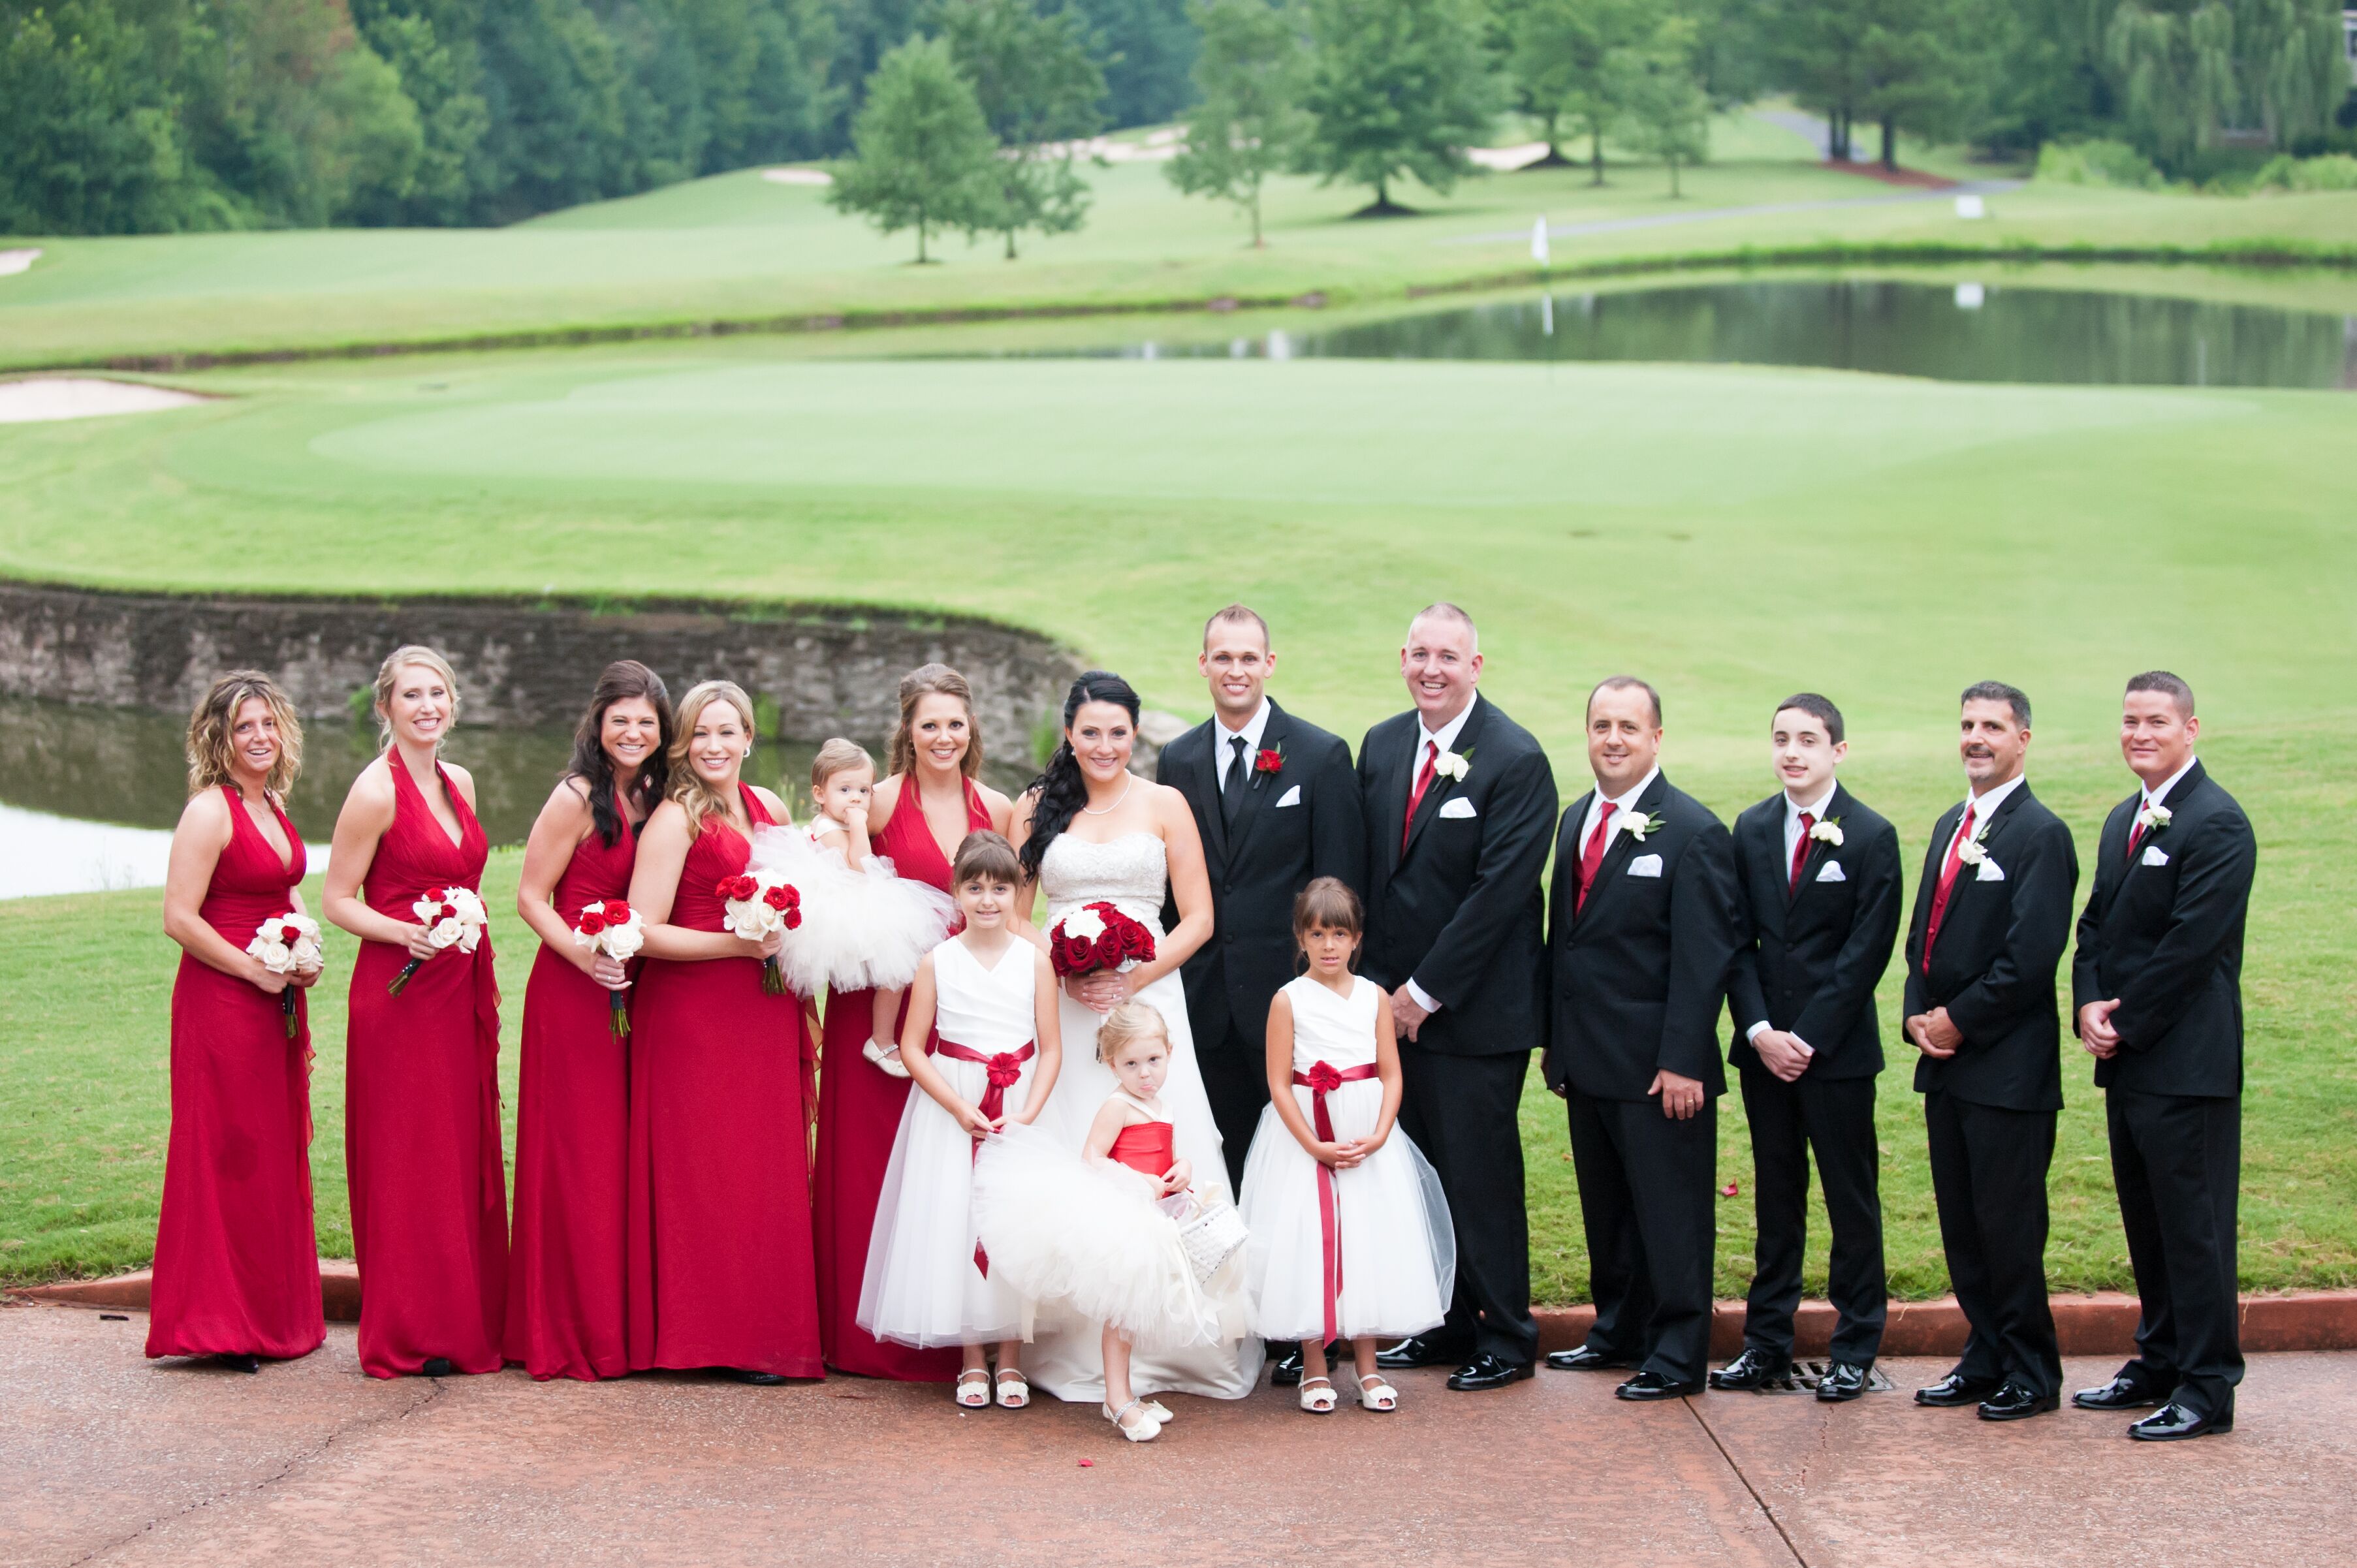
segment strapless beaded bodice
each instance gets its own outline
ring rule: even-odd
[[[1041,886],[1049,905],[1048,918],[1050,924],[1082,904],[1110,901],[1124,912],[1162,936],[1160,915],[1168,883],[1166,847],[1158,835],[1143,832],[1129,832],[1102,843],[1079,839],[1068,832],[1058,835],[1049,846],[1041,861]]]

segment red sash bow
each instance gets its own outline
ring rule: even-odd
[[[1331,1344],[1337,1337],[1339,1295],[1342,1285],[1342,1261],[1339,1237],[1337,1195],[1332,1167],[1320,1161],[1318,1169],[1321,1230],[1325,1341]],[[1311,1090],[1313,1127],[1318,1141],[1330,1144],[1336,1141],[1326,1097],[1345,1083],[1376,1079],[1378,1065],[1370,1063],[1340,1070],[1322,1059],[1314,1063],[1307,1073],[1296,1071],[1291,1082]]]
[[[1006,1090],[1020,1079],[1022,1065],[1036,1054],[1036,1043],[1028,1041],[1017,1051],[986,1054],[945,1039],[935,1042],[932,1053],[985,1067],[988,1083],[977,1108],[989,1121],[997,1122],[1004,1113]],[[986,1251],[977,1240],[973,1257],[978,1272],[986,1279],[989,1269]],[[974,1157],[978,1159],[980,1138],[974,1143]]]

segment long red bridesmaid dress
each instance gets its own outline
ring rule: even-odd
[[[628,1358],[630,1369],[724,1368],[798,1377],[821,1377],[801,1064],[805,1044],[799,996],[764,993],[760,961],[748,957],[692,961],[646,960],[633,991],[628,1199]],[[716,883],[742,873],[750,857],[749,842],[715,814],[688,851],[668,924],[707,932],[726,929]],[[756,827],[771,822],[752,789],[739,785],[744,809]]]
[[[567,955],[542,944],[528,982],[522,1028],[520,1098],[504,1354],[537,1378],[614,1378],[629,1370],[624,1328],[626,1174],[629,1142],[629,1041],[614,1033],[609,993],[574,965]],[[618,798],[619,832],[610,846],[594,831],[579,843],[554,891],[554,908],[570,926],[587,904],[627,897],[636,852],[636,834]]]
[[[824,1090],[819,1098],[814,1221],[820,1326],[826,1364],[842,1371],[901,1380],[948,1381],[955,1379],[963,1356],[955,1348],[920,1350],[875,1338],[856,1323],[875,1215],[888,1160],[912,1082],[885,1073],[862,1054],[872,1029],[873,991],[830,993],[823,1024]],[[892,861],[897,874],[952,893],[952,870],[927,822],[911,780],[906,782],[893,814],[875,837],[873,852]],[[968,832],[990,828],[989,811],[974,783],[964,782]]]
[[[171,1010],[171,1127],[153,1276],[147,1356],[245,1355],[291,1359],[317,1348],[325,1338],[309,1167],[308,1063],[311,1052],[306,996],[296,989],[296,1037],[287,1039],[280,998],[183,953],[173,992]],[[199,915],[227,940],[242,950],[266,918],[287,912],[306,869],[306,846],[284,811],[272,805],[292,853],[285,863],[253,822],[236,789],[225,787],[233,829],[213,872]]]
[[[489,934],[471,955],[447,948],[424,963],[397,997],[386,989],[409,961],[405,947],[362,940],[353,972],[349,1004],[347,1147],[353,1234],[362,1294],[358,1348],[364,1371],[380,1379],[418,1373],[430,1358],[446,1358],[460,1373],[491,1372],[501,1368],[507,1240],[497,1068],[499,1000]],[[436,775],[463,831],[454,844],[397,756],[390,758],[396,810],[365,876],[369,907],[397,920],[414,923],[414,903],[429,889],[454,885],[478,890],[489,847],[479,821],[438,763]]]

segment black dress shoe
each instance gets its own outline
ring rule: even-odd
[[[1867,1390],[1870,1368],[1865,1364],[1837,1361],[1830,1364],[1827,1370],[1818,1380],[1814,1397],[1824,1402],[1843,1402],[1858,1398]]]
[[[1789,1374],[1791,1368],[1790,1359],[1761,1348],[1747,1346],[1726,1368],[1708,1373],[1707,1380],[1710,1388],[1725,1391],[1756,1391],[1779,1381]]]
[[[2009,1379],[1978,1405],[1978,1416],[1985,1421],[2013,1421],[2060,1409],[2060,1396],[2055,1394],[2040,1395],[2018,1380]]]
[[[1304,1374],[1304,1358],[1297,1348],[1272,1362],[1272,1387],[1297,1387]]]
[[[457,1371],[450,1359],[436,1356],[425,1359],[421,1368],[421,1375],[432,1378],[452,1377]]]
[[[753,1386],[776,1386],[787,1383],[791,1380],[786,1375],[736,1368],[716,1369],[728,1380]]]
[[[1969,1378],[1960,1372],[1953,1371],[1933,1384],[1915,1391],[1914,1401],[1919,1405],[1945,1408],[1978,1403],[1999,1388],[2001,1380],[1984,1380]]]
[[[2134,1368],[2126,1368],[2103,1387],[2074,1392],[2072,1402],[2076,1408],[2102,1411],[2124,1410],[2162,1406],[2169,1402],[2175,1384],[2162,1385]]]
[[[1614,1356],[1584,1344],[1575,1348],[1550,1353],[1546,1359],[1547,1365],[1554,1369],[1581,1371],[1626,1369],[1633,1367],[1636,1363],[1627,1359]]]
[[[2151,1442],[2180,1441],[2214,1434],[2227,1434],[2234,1429],[2231,1408],[2220,1415],[2197,1412],[2182,1402],[2172,1401],[2154,1414],[2130,1424],[2126,1433],[2131,1439]]]
[[[1415,1336],[1380,1351],[1377,1358],[1378,1367],[1388,1371],[1465,1362],[1468,1348],[1426,1336]]]
[[[262,1359],[254,1354],[232,1354],[225,1353],[217,1355],[212,1358],[215,1364],[224,1369],[250,1374],[258,1373]]]
[[[1481,1391],[1503,1387],[1512,1382],[1534,1377],[1535,1369],[1532,1363],[1509,1361],[1493,1354],[1482,1353],[1450,1375],[1447,1383],[1448,1389],[1458,1391]]]
[[[1704,1381],[1681,1382],[1652,1370],[1641,1370],[1616,1388],[1616,1397],[1633,1402],[1652,1402],[1671,1400],[1702,1393],[1706,1386]]]

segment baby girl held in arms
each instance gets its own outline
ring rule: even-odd
[[[1242,1282],[1241,1234],[1222,1244],[1217,1221],[1234,1213],[1216,1196],[1209,1207],[1191,1191],[1191,1165],[1175,1155],[1173,1126],[1158,1096],[1170,1068],[1170,1041],[1159,1011],[1134,1001],[1113,1008],[1097,1032],[1098,1058],[1112,1069],[1120,1087],[1100,1105],[1081,1152],[1062,1148],[1038,1129],[1011,1127],[981,1148],[974,1202],[984,1240],[1002,1274],[1040,1308],[1099,1325],[1106,1389],[1103,1414],[1131,1442],[1151,1441],[1174,1416],[1168,1407],[1134,1391],[1129,1375],[1134,1350],[1158,1353],[1236,1339],[1249,1319]]]
[[[1404,1338],[1441,1324],[1455,1285],[1454,1231],[1437,1175],[1412,1141],[1394,1125],[1404,1090],[1392,1014],[1383,989],[1354,972],[1364,927],[1358,896],[1334,877],[1318,877],[1297,897],[1292,924],[1308,972],[1286,983],[1272,1001],[1266,1036],[1271,1097],[1247,1157],[1241,1206],[1251,1233],[1246,1267],[1260,1335],[1302,1346],[1301,1409],[1322,1415],[1338,1405],[1325,1348],[1340,1339],[1352,1348],[1359,1402],[1370,1412],[1395,1410],[1398,1392],[1377,1370],[1378,1339]]]
[[[1021,1342],[1028,1337],[1029,1305],[983,1248],[975,1224],[977,1142],[1010,1123],[1028,1124],[1046,1104],[1060,1062],[1056,991],[1046,953],[1010,934],[1021,870],[1008,842],[995,832],[978,831],[962,843],[952,871],[965,929],[925,956],[916,971],[902,1039],[903,1059],[921,1093],[909,1096],[897,1133],[873,1228],[856,1322],[873,1337],[920,1348],[961,1345],[966,1352],[954,1393],[961,1407],[984,1408],[993,1402],[986,1347],[997,1343],[996,1403],[1014,1410],[1029,1403],[1029,1387],[1019,1368]],[[939,1047],[929,1057],[924,1044],[937,1026]]]

